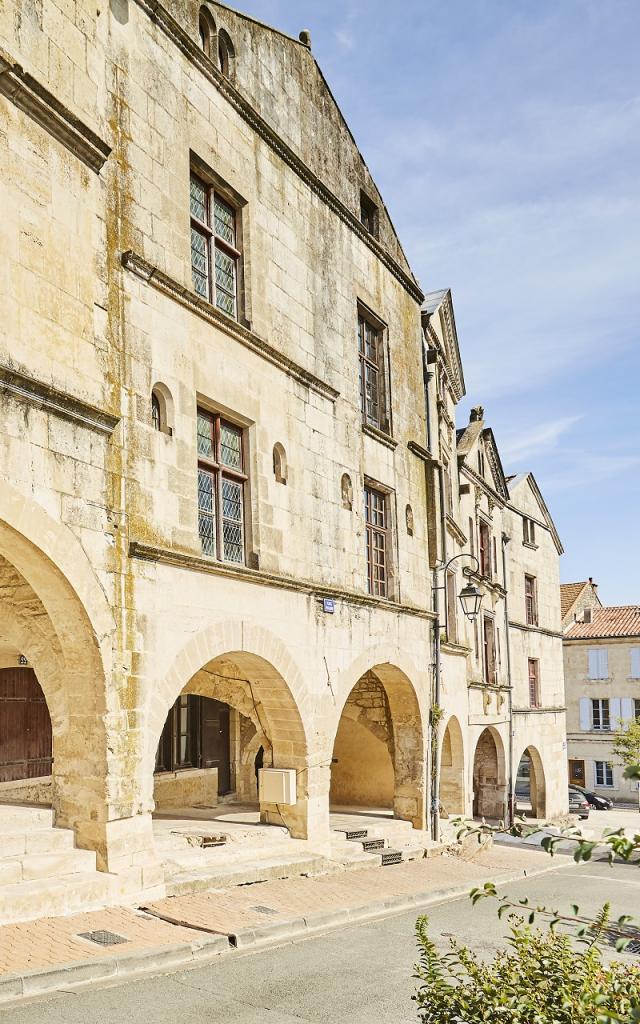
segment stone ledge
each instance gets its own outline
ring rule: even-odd
[[[366,423],[362,423],[362,432],[367,436],[382,444],[392,450],[394,450],[398,445],[398,441],[394,439],[383,431]]]
[[[0,48],[0,91],[17,107],[26,113],[51,135],[98,175],[111,151],[111,147],[90,129],[41,84],[27,72],[5,51]]]
[[[185,55],[225,97],[240,116],[305,183],[374,253],[417,303],[422,304],[425,295],[411,274],[406,272],[372,235],[364,227],[360,221],[270,126],[170,14],[157,0],[134,0],[151,19],[178,47]]]
[[[563,634],[559,632],[543,627],[536,625],[521,623],[515,621],[509,620],[509,627],[512,628],[527,632],[537,633],[554,638],[564,640]]]
[[[436,458],[424,447],[417,442],[412,440],[407,443],[407,447],[412,453],[425,462],[438,464]]]
[[[20,400],[102,434],[110,436],[120,419],[44,382],[38,380],[18,370],[0,364],[0,393],[11,395]]]
[[[366,606],[431,620],[435,619],[435,613],[419,607],[400,603],[337,587],[335,588],[287,576],[219,562],[190,553],[173,549],[160,548],[136,541],[131,541],[129,548],[129,557],[151,561],[228,578],[241,580],[263,586],[268,586],[295,591],[316,597],[320,600],[325,597],[341,600],[350,605]]]
[[[121,261],[123,266],[144,281],[217,327],[266,360],[281,369],[295,380],[332,402],[336,401],[340,393],[327,383],[308,371],[276,349],[254,332],[217,310],[215,306],[191,291],[131,250],[122,253]]]

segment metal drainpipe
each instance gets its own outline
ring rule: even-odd
[[[504,607],[506,655],[507,659],[508,702],[509,712],[509,734],[508,751],[509,761],[508,786],[507,824],[512,826],[514,819],[513,765],[513,701],[509,622],[508,609],[508,598],[506,548],[510,541],[510,537],[502,533],[502,549],[503,581],[505,590]]]
[[[440,827],[440,772],[439,741],[439,722],[431,726],[431,759],[429,767],[430,776],[433,780],[432,785],[431,817],[432,821],[432,837],[435,841],[439,841]],[[441,688],[441,655],[440,626],[438,576],[438,570],[434,568],[433,577],[433,601],[435,614],[434,625],[434,696],[433,704],[440,706]],[[438,468],[440,515],[442,545],[442,560],[444,565],[447,559],[446,534],[443,480],[443,467],[439,463]],[[433,767],[433,777],[431,773]]]

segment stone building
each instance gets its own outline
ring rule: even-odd
[[[561,585],[565,611],[564,648],[564,666],[566,689],[569,782],[624,802],[637,802],[637,782],[623,779],[623,766],[614,758],[612,733],[628,722],[640,718],[640,606],[603,606],[591,579],[584,583]]]
[[[440,502],[432,497],[429,556],[440,598],[442,677],[440,704],[443,709],[440,793],[445,813],[504,818],[514,804],[541,817],[558,816],[567,810],[567,776],[562,766],[566,742],[559,590],[559,558],[563,550],[554,524],[532,473],[505,477],[496,441],[480,406],[472,410],[467,427],[455,430],[455,407],[465,393],[451,293],[445,290],[427,295],[423,308],[423,325],[432,390],[430,439],[439,456],[431,495],[443,494]],[[484,595],[479,617],[471,624],[462,613],[457,598],[465,582],[479,583]],[[455,559],[446,572],[440,567]]]
[[[311,52],[308,32],[296,40],[214,2],[112,0],[106,5],[16,1],[0,15],[0,287],[4,314],[0,323],[0,800],[0,838],[11,865],[0,876],[3,919],[163,891],[165,876],[152,831],[152,809],[215,805],[218,799],[256,800],[256,772],[265,768],[259,816],[320,849],[330,849],[330,804],[375,806],[423,831],[441,761],[444,799],[481,814],[501,812],[521,747],[545,770],[547,814],[564,809],[556,753],[556,683],[542,679],[543,707],[524,714],[527,689],[510,700],[507,641],[490,656],[488,678],[466,623],[449,622],[442,657],[442,706],[451,714],[441,734],[430,732],[434,657],[434,568],[444,554],[484,543],[480,521],[492,527],[485,608],[507,632],[502,536],[537,497],[532,483],[523,483],[512,503],[489,430],[456,449],[455,404],[465,393],[450,300],[427,304],[373,181]],[[552,526],[539,508],[541,579],[557,571]],[[51,803],[52,816],[10,804]],[[470,464],[484,450],[485,469]]]

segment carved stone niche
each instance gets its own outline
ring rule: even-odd
[[[343,473],[341,480],[341,499],[343,508],[349,511],[352,511],[353,503],[353,485],[350,477],[347,473]]]
[[[412,509],[410,504],[407,504],[405,512],[406,526],[407,534],[412,537],[414,533],[414,517]]]

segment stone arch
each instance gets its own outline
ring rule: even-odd
[[[106,864],[106,823],[109,817],[109,785],[105,720],[108,716],[107,687],[114,623],[103,592],[81,546],[69,529],[51,519],[43,509],[5,485],[0,490],[0,613],[3,635],[29,659],[44,695],[51,719],[54,757],[52,795],[57,825],[75,828],[78,844],[96,849],[100,867]]]
[[[263,820],[286,825],[293,837],[308,838],[310,804],[314,807],[313,831],[328,833],[328,814],[320,821],[317,775],[311,761],[307,728],[311,728],[311,699],[301,673],[281,641],[267,631],[240,620],[212,626],[195,637],[180,651],[166,675],[150,689],[147,712],[147,741],[144,755],[145,803],[150,807],[152,800],[151,790],[156,747],[169,710],[181,692],[197,692],[215,697],[236,708],[252,720],[266,738],[273,767],[295,769],[297,776],[297,801],[295,806],[280,807],[260,806]]]
[[[473,763],[473,815],[479,817],[503,820],[506,816],[506,806],[507,790],[505,770],[505,754],[503,741],[498,731],[493,727],[486,727],[480,735],[475,748]]]
[[[542,819],[546,817],[546,779],[542,760],[539,752],[535,746],[530,745],[525,748],[519,760],[516,776],[516,804],[520,800],[530,804],[530,813],[532,817]],[[529,808],[523,805],[522,809],[525,813],[529,813]]]
[[[344,675],[339,688],[340,699],[336,699],[338,714],[334,734],[333,751],[338,763],[332,766],[332,800],[342,803],[392,807],[395,816],[410,821],[418,828],[425,828],[425,732],[419,698],[411,678],[417,678],[410,667],[407,672],[396,662],[382,658],[369,660],[363,654]]]
[[[174,429],[174,407],[173,398],[170,390],[163,382],[156,382],[153,386],[151,394],[152,420],[154,428],[159,431],[172,436]]]
[[[205,4],[199,7],[198,18],[198,40],[201,48],[206,55],[213,59],[217,51],[217,34],[215,21],[211,12]]]
[[[276,482],[286,485],[288,472],[286,453],[284,447],[280,442],[275,442],[273,449],[273,468]]]
[[[218,32],[217,44],[218,48],[218,62],[221,73],[229,78],[233,78],[235,63],[235,49],[231,38],[225,29],[220,29]]]
[[[465,811],[465,786],[464,743],[462,731],[458,718],[452,714],[448,721],[443,736],[441,747],[440,780],[440,800],[443,811],[447,816],[463,815]]]

